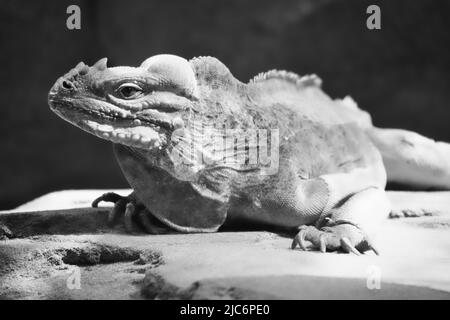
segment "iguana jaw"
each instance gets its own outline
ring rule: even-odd
[[[163,115],[145,119],[127,111],[109,106],[106,102],[98,101],[90,101],[87,97],[82,105],[102,105],[102,108],[93,108],[89,109],[77,106],[82,100],[72,101],[66,99],[63,101],[49,98],[50,108],[60,117],[83,130],[103,139],[141,149],[147,149],[160,148],[166,144],[167,138],[173,129],[172,123],[168,120],[164,119]]]

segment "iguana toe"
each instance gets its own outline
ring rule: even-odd
[[[98,207],[98,204],[103,201],[106,202],[111,202],[115,203],[120,200],[124,198],[124,197],[112,192],[107,192],[109,193],[105,193],[99,197],[94,200],[91,205],[94,208]]]
[[[124,197],[115,202],[113,209],[109,212],[108,217],[108,223],[111,227],[115,224],[119,217],[120,217],[125,214],[124,213],[126,209],[126,206],[129,201],[129,199],[125,197]]]
[[[303,250],[307,250],[311,247],[319,250],[323,253],[327,251],[335,251],[339,250],[348,253],[352,253],[356,255],[361,255],[361,252],[372,250],[378,255],[378,251],[361,231],[355,226],[351,224],[339,224],[341,225],[330,226],[321,228],[320,230],[313,226],[303,226],[299,227],[299,231],[292,242],[291,248],[294,249],[298,246]],[[306,242],[310,242],[312,246],[308,246]]]
[[[345,238],[341,238],[340,241],[342,249],[343,249],[348,253],[353,253],[356,255],[361,255],[361,254],[352,244],[348,238],[344,237]]]
[[[92,208],[96,208],[100,202],[110,202],[114,203],[113,209],[109,212],[108,217],[108,225],[114,226],[119,217],[124,215],[126,208],[127,204],[132,200],[129,196],[125,197],[118,194],[112,192],[108,192],[95,199],[92,203]]]
[[[121,216],[124,220],[124,225],[127,232],[131,233],[135,233],[135,229],[133,220],[138,213],[142,209],[142,205],[138,204],[132,192],[129,196],[122,196],[113,192],[109,192],[104,194],[96,199],[92,203],[92,207],[96,208],[101,201],[114,203],[113,209],[109,212],[108,217],[108,223],[110,226],[114,226]]]
[[[120,218],[123,218],[125,228],[127,232],[133,234],[137,232],[137,230],[141,229],[145,232],[151,234],[160,234],[168,232],[167,228],[163,226],[161,222],[157,221],[153,216],[136,198],[133,193],[127,196],[121,196],[112,192],[104,194],[93,201],[92,206],[97,207],[100,202],[113,202],[114,206],[108,215],[108,223],[112,228]]]
[[[321,252],[324,253],[326,252],[326,244],[325,235],[321,235],[319,239],[320,249]]]
[[[124,216],[124,224],[127,232],[130,233],[135,233],[135,229],[133,219],[137,213],[139,209],[133,202],[128,202],[125,209]]]

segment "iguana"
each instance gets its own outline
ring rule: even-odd
[[[229,222],[271,226],[296,230],[292,246],[306,250],[310,246],[323,252],[340,250],[357,254],[371,249],[378,253],[371,240],[381,221],[388,216],[391,208],[384,191],[387,179],[383,156],[388,168],[403,168],[393,179],[402,182],[446,187],[450,186],[448,168],[435,163],[427,167],[423,156],[416,153],[407,154],[404,150],[418,142],[436,152],[434,141],[406,131],[383,131],[372,126],[369,114],[358,108],[350,97],[334,101],[321,90],[321,79],[315,75],[301,76],[290,72],[274,70],[260,74],[247,83],[239,82],[222,62],[212,57],[200,57],[189,60],[173,55],[157,55],[147,59],[138,67],[108,67],[106,57],[89,67],[82,62],[54,83],[48,97],[51,110],[68,122],[92,134],[112,142],[117,161],[134,192],[126,198],[110,192],[92,202],[95,207],[101,201],[115,202],[109,218],[112,223],[122,214],[127,230],[133,230],[136,221],[148,233],[160,233],[168,229],[180,232],[213,232]],[[424,180],[430,173],[411,175],[418,167],[440,172],[430,181]]]

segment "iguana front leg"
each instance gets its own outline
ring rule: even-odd
[[[108,223],[113,226],[122,215],[124,218],[124,223],[126,230],[130,233],[135,233],[136,228],[133,221],[137,220],[139,224],[144,230],[146,233],[155,234],[167,233],[167,229],[160,225],[145,207],[137,198],[133,192],[129,195],[124,197],[112,192],[103,194],[92,202],[92,207],[96,208],[101,201],[114,203],[114,207],[110,212],[108,216]]]
[[[388,216],[390,210],[390,206],[384,190],[375,187],[371,187],[356,193],[345,199],[339,202],[324,214],[315,226],[301,226],[298,233],[295,237],[292,244],[292,249],[299,245],[301,249],[307,250],[307,242],[311,242],[313,247],[319,249],[323,252],[327,250],[331,251],[340,250],[354,253],[358,255],[362,252],[372,250],[378,254],[378,251],[370,240],[376,230],[379,226],[382,220]]]

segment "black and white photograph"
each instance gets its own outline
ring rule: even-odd
[[[347,300],[450,300],[450,1],[362,0],[164,0],[0,0],[0,110],[0,300],[178,300],[167,308],[167,319],[265,318],[274,317],[278,300]]]

